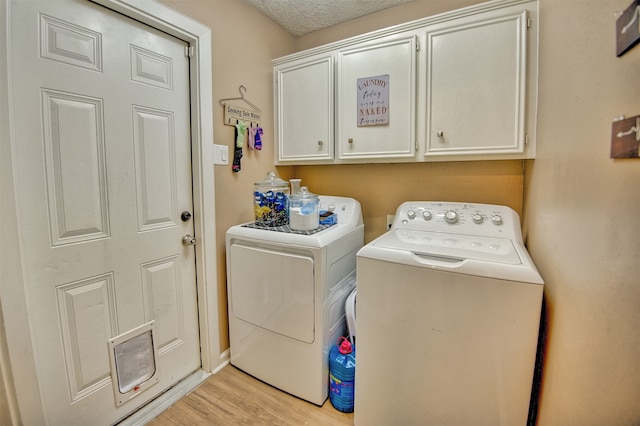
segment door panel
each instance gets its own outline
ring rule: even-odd
[[[314,259],[306,254],[294,254],[255,247],[249,247],[233,243],[230,248],[231,270],[230,276],[232,308],[232,315],[253,325],[305,343],[312,343],[315,339],[315,319],[314,296],[315,292],[314,269]]]
[[[109,237],[109,226],[104,138],[103,113],[103,103],[100,99],[43,89],[42,94],[45,162],[52,245],[58,245]],[[75,142],[82,139],[81,145]]]
[[[76,282],[58,286],[56,290],[58,309],[60,313],[60,326],[65,348],[65,362],[68,373],[70,389],[70,396],[72,401],[79,400],[100,387],[108,386],[110,382],[109,371],[103,367],[109,363],[109,354],[103,350],[104,341],[112,336],[116,328],[113,274],[109,273]]]
[[[176,256],[168,258],[157,260],[141,265],[143,291],[145,295],[145,310],[147,319],[154,319],[157,323],[157,334],[159,338],[159,350],[161,354],[185,342],[185,333],[181,299],[182,301],[182,289],[180,259]]]
[[[36,1],[12,1],[12,104],[15,127],[15,175],[19,229],[25,274],[25,284],[40,390],[48,424],[109,424],[117,421],[200,367],[194,247],[180,244],[183,234],[194,234],[193,221],[180,222],[179,213],[192,210],[189,98],[189,65],[184,42],[84,0]],[[160,357],[157,361],[160,381],[119,407],[115,404],[107,340],[154,319]]]
[[[135,149],[135,160],[137,191],[139,230],[143,231],[167,227],[176,226],[177,207],[176,202],[177,192],[175,174],[175,150],[173,137],[174,129],[174,118],[172,113],[168,111],[156,111],[146,108],[135,106],[133,110],[133,138]]]
[[[462,18],[431,27],[426,33],[428,66],[427,73],[427,155],[524,153],[527,56],[526,52],[527,30],[527,11],[504,15],[492,11],[481,15]]]
[[[402,36],[393,36],[377,41],[358,45],[338,51],[337,59],[338,90],[337,95],[338,118],[337,122],[338,154],[339,159],[390,158],[415,157],[415,114],[416,92],[416,35]],[[379,106],[378,101],[368,101],[358,98],[358,80],[363,79],[373,79],[384,76],[388,78],[388,97],[386,101],[389,111],[388,124],[360,126],[358,120],[361,110]]]
[[[332,54],[324,54],[313,58],[281,66],[276,69],[277,86],[277,124],[278,134],[277,139],[278,161],[332,160],[334,153],[334,80],[333,76],[334,68],[334,59]]]

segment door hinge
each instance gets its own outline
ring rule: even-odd
[[[193,57],[195,53],[195,50],[193,46],[185,46],[185,56],[189,57]]]
[[[531,18],[527,17],[527,29],[530,29],[531,27]]]
[[[529,144],[529,139],[528,134],[525,134],[524,140],[524,144],[527,145]]]
[[[416,37],[416,51],[419,52],[420,50],[420,39]]]

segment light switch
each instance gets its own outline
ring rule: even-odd
[[[213,146],[214,160],[214,164],[219,165],[227,165],[229,164],[228,159],[228,146],[224,145],[218,145],[214,144]]]

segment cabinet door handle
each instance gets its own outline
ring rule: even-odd
[[[442,138],[444,136],[444,132],[442,131],[438,131],[437,133],[437,137]]]
[[[317,144],[321,147],[323,145],[323,141],[322,140],[318,140]]]
[[[353,142],[353,138],[349,138],[348,141],[349,144],[352,144]]]

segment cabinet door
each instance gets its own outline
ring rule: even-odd
[[[400,37],[395,36],[373,43],[361,44],[338,52],[337,134],[338,138],[337,146],[339,159],[366,159],[415,158],[415,150],[416,42],[415,35]]]
[[[334,66],[333,56],[325,55],[281,65],[275,67],[276,89],[276,124],[277,152],[276,163],[297,162],[312,160],[332,160],[334,151],[334,88],[333,70]]]
[[[426,156],[465,155],[521,154],[525,148],[526,63],[527,11],[520,12],[499,16],[492,12],[456,19],[430,27],[426,33],[427,55],[427,85]]]

